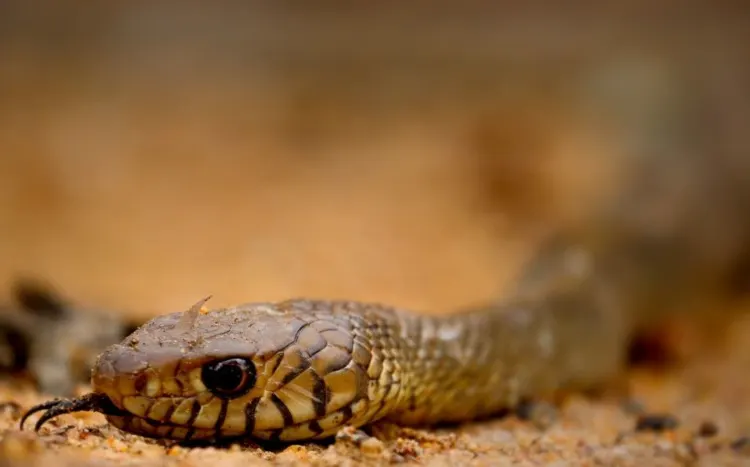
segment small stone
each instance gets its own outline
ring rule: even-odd
[[[20,418],[22,412],[22,408],[20,404],[14,401],[5,401],[0,403],[0,411],[5,413],[9,413],[14,419]]]
[[[289,446],[276,456],[279,461],[294,463],[295,462],[305,462],[309,461],[308,456],[307,450],[303,447],[299,445],[293,445]]]
[[[369,457],[377,457],[381,455],[385,449],[383,442],[374,437],[370,437],[364,440],[360,444],[360,449],[363,454]]]
[[[645,414],[638,417],[635,429],[637,431],[650,431],[661,432],[675,429],[679,424],[678,420],[673,416],[668,414]]]
[[[741,455],[750,456],[750,437],[744,436],[733,441],[730,445],[731,449]]]
[[[406,459],[402,456],[398,454],[395,453],[391,455],[390,462],[393,464],[398,464],[406,462]]]
[[[40,452],[42,447],[38,437],[34,434],[30,432],[8,432],[0,442],[0,458],[14,460],[28,460],[32,454]]]
[[[551,427],[557,421],[558,415],[557,408],[551,404],[541,401],[527,401],[519,404],[516,409],[516,414],[519,419],[531,422],[537,428],[541,430],[545,430]]]
[[[117,440],[112,440],[109,447],[116,452],[127,452],[129,451],[129,447],[125,442]]]
[[[423,454],[423,450],[418,441],[412,439],[400,438],[396,440],[394,449],[394,453],[403,457],[406,459],[414,459],[418,458]]]
[[[621,406],[624,412],[631,415],[641,415],[646,411],[645,406],[642,401],[634,398],[629,398],[622,402]]]
[[[718,426],[714,422],[710,421],[703,421],[699,427],[698,432],[699,436],[706,438],[714,436],[718,434],[719,430]]]
[[[366,433],[362,430],[349,426],[347,426],[338,431],[336,435],[336,441],[347,442],[351,443],[359,447],[363,442],[371,437]]]

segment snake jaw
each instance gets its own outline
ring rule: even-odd
[[[83,411],[91,411],[101,413],[105,415],[121,415],[125,413],[113,404],[109,397],[104,394],[98,393],[90,393],[81,397],[72,399],[57,399],[34,406],[27,411],[21,419],[19,423],[19,427],[22,431],[26,420],[33,414],[41,411],[45,411],[34,426],[34,431],[37,433],[46,422],[60,415]]]

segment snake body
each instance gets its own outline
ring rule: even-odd
[[[339,301],[291,300],[275,304],[259,303],[196,313],[190,326],[183,326],[184,312],[153,319],[123,342],[102,353],[93,374],[93,392],[105,394],[123,413],[107,416],[111,423],[124,430],[152,437],[180,439],[213,439],[245,436],[288,441],[330,437],[345,425],[358,427],[383,418],[410,425],[473,419],[513,405],[522,397],[542,394],[569,385],[598,381],[620,368],[621,328],[607,316],[592,316],[588,304],[570,304],[559,314],[521,307],[505,312],[489,307],[445,317],[426,316],[375,304]],[[237,356],[251,359],[255,381],[249,391],[226,398],[209,390],[200,375],[208,362],[227,360]],[[587,327],[591,332],[561,333],[562,326],[577,331]]]
[[[148,437],[181,440],[219,440],[244,437],[269,440],[296,441],[328,438],[347,426],[358,427],[383,419],[406,425],[426,425],[482,418],[513,407],[524,399],[549,398],[559,392],[600,386],[615,379],[625,365],[629,339],[657,319],[679,290],[686,291],[695,280],[703,280],[700,270],[676,243],[629,237],[623,242],[607,240],[558,241],[541,250],[504,300],[447,314],[427,314],[374,303],[296,299],[274,303],[262,302],[209,310],[203,300],[186,311],[156,317],[101,354],[92,371],[92,393],[77,399],[52,401],[31,408],[21,420],[21,426],[30,414],[45,410],[35,429],[57,415],[87,409],[104,413],[111,424],[125,431]]]
[[[358,427],[383,419],[406,425],[429,425],[441,422],[461,422],[493,415],[528,399],[550,398],[558,393],[601,386],[615,379],[625,365],[629,339],[675,307],[674,297],[688,298],[708,287],[707,275],[721,277],[714,272],[705,273],[695,247],[668,236],[655,238],[618,228],[561,236],[540,249],[503,300],[449,314],[428,314],[374,303],[296,299],[274,303],[262,302],[209,310],[203,300],[186,311],[157,316],[99,356],[92,372],[92,393],[76,399],[51,401],[29,409],[20,425],[34,412],[45,411],[36,424],[37,431],[51,417],[83,409],[104,413],[111,424],[125,431],[148,437],[181,440],[219,440],[245,437],[270,440],[295,441],[328,438],[345,426]]]
[[[606,285],[613,283],[605,271],[582,266],[581,258],[571,262],[570,255],[556,254],[562,260],[543,269],[554,278],[531,273],[511,299],[446,315],[425,314],[373,303],[295,299],[276,303],[250,303],[228,308],[207,310],[201,301],[189,310],[156,317],[101,354],[92,372],[93,394],[77,400],[46,403],[31,409],[27,414],[46,409],[36,426],[57,415],[77,410],[95,410],[105,413],[109,422],[120,429],[148,437],[182,440],[212,440],[243,437],[287,441],[328,438],[346,426],[359,427],[384,418],[403,425],[426,425],[442,422],[458,422],[484,417],[515,406],[520,400],[554,395],[557,391],[601,384],[621,371],[628,337],[635,324],[621,294]],[[624,284],[624,276],[614,282]]]
[[[46,411],[36,423],[37,429],[54,416],[79,410],[104,412],[109,422],[123,430],[149,437],[199,441],[241,437],[295,441],[329,437],[345,426],[359,427],[384,418],[407,426],[471,420],[513,407],[519,401],[606,383],[624,367],[629,337],[675,307],[675,297],[681,296],[680,308],[704,291],[718,285],[750,251],[750,224],[747,220],[748,195],[713,157],[685,158],[681,149],[678,158],[660,154],[634,160],[625,177],[624,188],[615,198],[598,201],[589,220],[582,223],[580,231],[540,249],[502,301],[438,316],[371,303],[296,299],[277,303],[251,303],[229,308],[205,310],[200,303],[186,311],[157,317],[100,355],[92,371],[92,393],[76,399],[51,401],[29,409],[20,425],[34,412]]]
[[[76,399],[52,401],[31,408],[21,420],[36,412],[45,411],[36,424],[36,430],[56,415],[83,410],[100,411],[117,428],[148,437],[182,440],[215,440],[244,437],[288,441],[328,438],[347,426],[359,427],[385,418],[403,425],[428,425],[440,422],[460,422],[492,415],[527,399],[545,398],[559,392],[600,386],[615,378],[625,365],[629,339],[675,310],[683,313],[706,292],[711,293],[746,256],[750,233],[744,210],[715,210],[732,192],[730,183],[723,192],[710,183],[698,183],[681,198],[660,204],[642,195],[642,185],[632,182],[616,203],[606,205],[579,228],[564,232],[543,244],[501,301],[441,315],[429,314],[372,303],[297,299],[274,303],[250,303],[228,308],[207,310],[202,301],[186,311],[156,317],[101,354],[92,371],[92,393]],[[703,160],[692,170],[696,180],[710,179],[714,164]],[[647,164],[642,171],[645,175],[660,173]]]

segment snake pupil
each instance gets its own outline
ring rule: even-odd
[[[209,363],[203,366],[201,376],[203,384],[213,393],[219,396],[226,397],[236,397],[244,394],[254,385],[256,376],[254,366],[251,362],[246,359],[240,358],[230,358],[232,359],[221,360]]]

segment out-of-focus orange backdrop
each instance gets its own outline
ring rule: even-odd
[[[686,146],[735,164],[737,174],[748,169],[746,119],[750,105],[750,23],[742,2],[682,3],[672,8],[641,2],[542,4],[501,2],[490,5],[453,4],[372,5],[221,3],[170,3],[84,4],[86,8],[6,1],[0,19],[0,278],[4,296],[12,280],[22,274],[49,280],[74,301],[148,315],[182,309],[211,293],[214,305],[306,295],[381,301],[414,308],[441,311],[497,296],[543,236],[561,223],[573,222],[616,190],[629,160],[649,153],[680,153]]]

